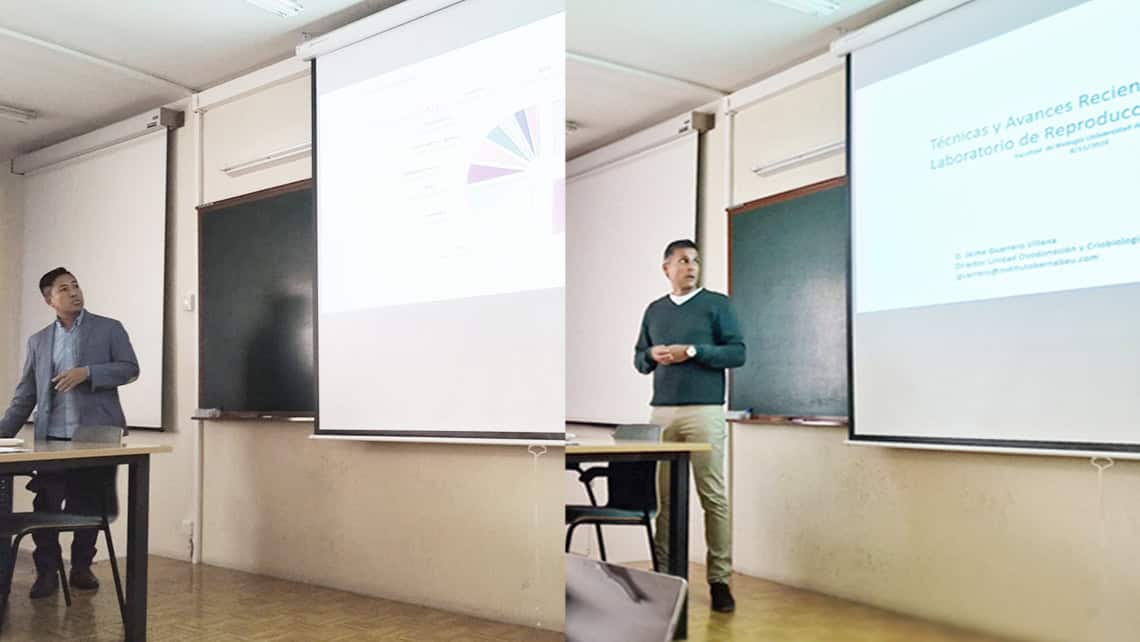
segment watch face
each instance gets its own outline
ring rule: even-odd
[[[694,346],[690,346],[686,349],[686,353],[690,358],[695,357],[697,352],[695,347]]]

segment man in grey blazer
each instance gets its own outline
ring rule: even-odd
[[[63,267],[47,272],[38,283],[47,305],[55,311],[56,321],[29,337],[25,363],[11,403],[0,421],[0,436],[12,436],[19,432],[35,407],[34,440],[70,440],[78,425],[111,425],[127,427],[117,388],[138,379],[139,366],[127,333],[120,322],[85,311],[83,295],[75,277]],[[40,472],[26,487],[36,494],[33,504],[36,511],[66,511],[78,513],[98,513],[101,489],[114,480],[114,466],[65,472]],[[30,593],[31,598],[48,597],[58,590],[59,541],[57,534],[38,534],[34,536],[37,578]],[[80,589],[97,589],[99,584],[90,568],[95,552],[96,530],[75,532],[72,545],[70,585]]]

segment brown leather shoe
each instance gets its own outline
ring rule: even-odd
[[[69,581],[71,587],[81,590],[95,590],[99,588],[99,582],[88,565],[83,567],[74,567],[71,569]]]
[[[38,574],[36,579],[29,593],[30,599],[39,599],[48,597],[56,593],[59,588],[59,577],[57,572],[51,572],[50,573]]]

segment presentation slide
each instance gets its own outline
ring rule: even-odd
[[[563,19],[554,16],[431,59],[320,96],[320,206],[325,215],[320,222],[321,265],[320,307],[322,314],[561,287],[564,279],[564,72],[560,55],[540,55],[563,34]],[[371,274],[368,297],[357,296],[361,274]]]
[[[555,4],[467,1],[317,59],[318,432],[430,438],[560,439],[564,433],[564,360],[565,208],[564,204],[565,20],[561,11],[526,17]],[[419,46],[439,53],[396,65]],[[487,34],[473,42],[459,40],[471,33]]]
[[[856,312],[869,312],[1094,287],[1140,281],[1140,224],[1129,204],[1136,158],[1140,158],[1140,72],[1133,52],[1140,2],[1106,0],[1089,2],[859,89],[852,98],[858,144],[853,149],[856,258]]]
[[[852,414],[854,437],[1089,450],[1137,450],[1140,434],[1121,418],[1140,415],[1140,333],[1132,312],[1140,303],[1140,218],[1136,217],[1134,168],[1140,153],[1140,42],[1136,37],[1140,3],[1129,0],[1044,0],[1032,3],[977,0],[852,54],[849,104],[852,201]]]

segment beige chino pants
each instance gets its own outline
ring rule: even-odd
[[[704,515],[707,550],[707,581],[728,583],[732,572],[732,549],[731,516],[724,470],[727,426],[723,406],[655,406],[651,415],[651,423],[662,426],[662,441],[710,443],[711,451],[692,453],[691,458],[693,476]],[[657,558],[663,569],[668,559],[668,526],[670,513],[669,480],[669,463],[662,462],[658,467],[658,484],[659,510],[656,520],[655,538]]]

